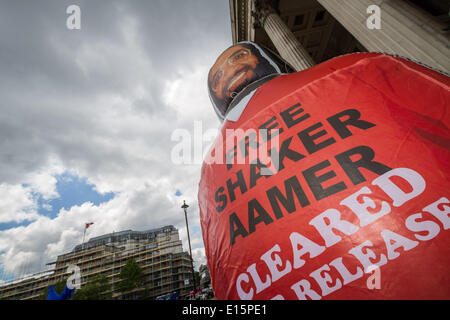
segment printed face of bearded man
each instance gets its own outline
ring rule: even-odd
[[[217,60],[213,67],[211,69],[209,75],[209,84],[217,99],[222,101],[234,98],[235,94],[241,90],[250,83],[257,80],[256,69],[259,62],[258,57],[253,54],[251,50],[240,45],[236,45],[227,49]]]

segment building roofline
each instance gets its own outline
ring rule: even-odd
[[[169,228],[173,230],[178,230],[172,225],[168,225],[158,228],[150,229],[142,231],[131,230],[131,229],[121,231],[117,232],[114,232],[106,234],[91,238],[86,242],[89,242],[104,239],[105,239],[112,236],[117,236],[131,234],[139,234],[156,233],[163,232],[163,230]]]
[[[92,245],[96,242],[99,242],[107,239],[112,237],[116,237],[132,235],[137,235],[154,234],[156,237],[156,234],[161,233],[168,229],[171,231],[176,231],[177,229],[172,225],[167,225],[162,227],[140,231],[135,231],[130,229],[101,235],[96,237],[90,238],[87,242],[80,244],[76,245],[71,252],[71,253],[82,250],[84,246],[88,247],[84,249],[94,248],[98,245]]]

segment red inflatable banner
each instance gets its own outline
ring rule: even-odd
[[[449,111],[449,77],[404,59],[376,53],[366,53],[338,57],[304,71],[277,77],[257,89],[237,121],[225,121],[219,136],[204,161],[199,189],[200,216],[204,242],[214,293],[218,299],[450,299],[450,239],[449,162],[450,158]]]

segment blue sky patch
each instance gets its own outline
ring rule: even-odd
[[[40,194],[37,193],[38,213],[52,218],[56,217],[60,210],[63,208],[67,210],[74,206],[79,206],[86,202],[90,202],[97,206],[114,198],[115,194],[111,192],[105,194],[101,194],[97,192],[92,184],[88,184],[87,179],[72,175],[67,172],[55,177],[57,179],[56,188],[59,195],[59,198],[44,200]]]
[[[24,221],[20,222],[10,221],[11,222],[1,223],[0,224],[0,231],[5,230],[22,226],[26,227],[28,225],[34,221]]]
[[[104,194],[99,193],[94,189],[94,185],[88,183],[86,178],[81,178],[66,172],[61,175],[55,176],[57,180],[56,187],[59,197],[53,199],[45,200],[40,193],[33,193],[34,200],[36,199],[38,206],[38,212],[40,215],[44,215],[52,219],[56,217],[61,209],[69,210],[73,206],[79,206],[86,202],[90,202],[97,206],[114,198],[115,194],[111,192]],[[0,223],[0,231],[21,226],[27,226],[34,221],[23,221],[19,222],[11,221],[4,223]],[[29,186],[24,183],[24,187]]]

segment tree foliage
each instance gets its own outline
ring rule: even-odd
[[[123,293],[130,291],[134,289],[141,288],[144,284],[144,273],[141,267],[137,263],[134,259],[130,258],[125,265],[121,270],[119,277],[121,281],[119,283],[118,289]]]
[[[72,300],[108,300],[112,299],[111,286],[106,276],[104,275],[99,275],[95,277],[85,285],[79,289],[77,289],[72,297]]]

